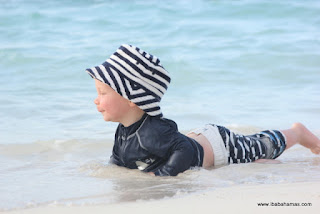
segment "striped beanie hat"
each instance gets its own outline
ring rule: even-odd
[[[108,85],[123,97],[134,103],[141,109],[151,116],[163,116],[159,104],[163,95],[164,95],[170,82],[169,74],[162,66],[159,59],[138,48],[131,45],[123,45],[118,48],[118,50],[113,54],[101,65],[85,70],[91,77],[100,81]]]

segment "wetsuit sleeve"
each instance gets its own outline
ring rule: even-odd
[[[115,146],[113,149],[112,155],[110,157],[109,163],[112,164],[119,165],[117,166],[122,166],[121,162],[120,161],[119,157],[116,152],[115,150],[116,150]]]
[[[118,137],[119,127],[118,127],[115,135],[115,139],[113,148],[112,155],[110,157],[109,163],[112,164],[118,165],[119,166],[123,166],[122,161],[121,163],[120,158],[118,154],[119,154],[118,151],[119,149],[117,141]]]
[[[120,166],[121,166],[121,164],[119,160],[113,155],[111,155],[110,158],[109,162],[110,164],[114,164]]]
[[[162,165],[154,171],[155,175],[160,176],[174,176],[189,169],[192,163],[195,151],[191,143],[188,138],[181,134],[175,131],[171,130],[167,130],[167,131],[157,135],[158,134],[153,134],[153,140],[149,141],[145,140],[144,142],[149,142],[145,144],[147,150],[154,155],[164,160],[164,164]]]
[[[141,147],[153,155],[161,160],[161,165],[149,171],[156,173],[154,175],[161,176],[175,176],[181,172],[187,170],[191,167],[195,151],[192,144],[186,136],[178,132],[177,126],[173,121],[165,119],[159,119],[155,117],[150,117],[139,131],[137,135],[138,135],[139,142]]]
[[[181,138],[178,142],[177,142],[173,144],[167,152],[167,157],[163,158],[168,158],[165,164],[163,165],[154,172],[156,176],[175,176],[182,172],[189,169],[191,165],[193,156],[194,156],[194,150],[190,142],[186,139]]]

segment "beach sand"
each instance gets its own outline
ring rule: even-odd
[[[18,213],[23,214],[41,214],[45,213],[48,214],[57,213],[62,214],[67,213],[76,214],[93,213],[97,214],[102,213],[140,213],[151,213],[155,214],[172,213],[195,213],[199,214],[203,212],[224,214],[222,213],[272,213],[319,213],[320,207],[320,182],[310,182],[306,183],[265,184],[261,185],[245,185],[222,188],[218,188],[210,191],[205,191],[184,196],[150,201],[143,201],[105,205],[100,205],[68,206],[48,205],[40,207],[4,212],[14,214]],[[258,206],[258,203],[270,203],[272,202],[279,206]],[[299,202],[300,206],[294,206]],[[291,206],[287,205],[292,202]]]

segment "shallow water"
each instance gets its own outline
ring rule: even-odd
[[[255,163],[234,165],[213,169],[196,168],[174,177],[152,177],[137,170],[132,170],[107,164],[108,157],[111,153],[111,144],[99,141],[85,140],[72,140],[68,141],[46,141],[29,144],[0,145],[0,183],[5,185],[0,185],[0,210],[22,208],[53,204],[57,205],[74,205],[105,204],[144,200],[151,200],[172,197],[180,197],[192,193],[237,185],[250,184],[271,184],[320,181],[320,157],[313,154],[308,150],[300,146],[295,146],[280,157],[280,164],[259,164]]]
[[[206,123],[221,124],[239,132],[250,133],[264,129],[282,129],[297,121],[302,121],[320,137],[320,14],[320,3],[316,1],[257,1],[251,0],[233,1],[185,0],[171,1],[103,1],[95,0],[67,1],[26,1],[20,0],[0,1],[0,164],[0,210],[47,204],[78,204],[117,203],[123,201],[145,200],[176,196],[204,190],[249,183],[256,184],[310,181],[319,181],[319,157],[300,147],[293,148],[280,157],[281,164],[255,164],[235,165],[212,170],[197,169],[172,178],[151,178],[139,172],[106,165],[112,149],[112,139],[117,124],[105,123],[95,108],[93,101],[96,95],[93,80],[83,71],[89,67],[100,64],[122,43],[133,44],[159,57],[163,66],[168,70],[172,78],[172,82],[161,104],[165,117],[175,120],[183,133]]]

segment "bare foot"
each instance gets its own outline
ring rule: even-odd
[[[291,128],[293,130],[294,130],[297,135],[297,139],[299,143],[300,144],[305,147],[310,149],[311,151],[312,152],[316,154],[320,154],[320,142],[319,138],[318,138],[306,128],[303,124],[299,123],[294,123]]]

